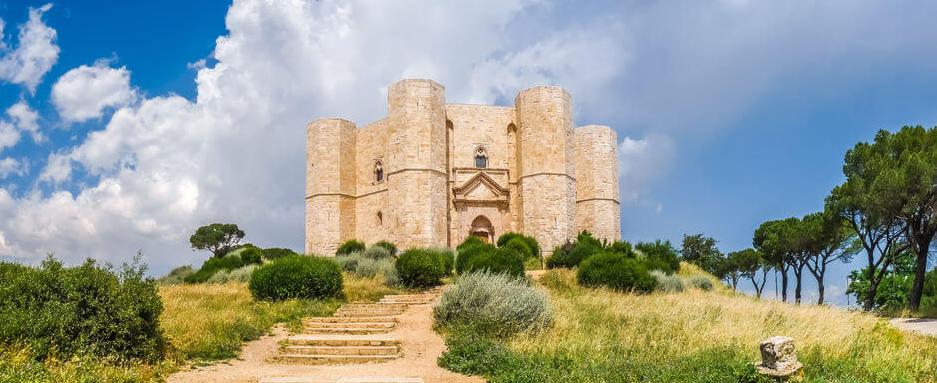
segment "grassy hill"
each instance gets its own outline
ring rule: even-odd
[[[756,381],[751,364],[759,358],[758,345],[761,340],[774,335],[794,337],[808,382],[937,382],[937,340],[900,332],[880,318],[864,313],[810,305],[795,306],[736,294],[717,283],[714,292],[691,289],[677,293],[629,294],[583,288],[577,285],[574,270],[551,270],[539,279],[539,287],[548,291],[556,315],[554,327],[542,333],[517,336],[505,342],[447,333],[451,351],[442,362],[454,369],[485,375],[492,382],[737,382]],[[704,274],[693,266],[683,264],[681,277]]]

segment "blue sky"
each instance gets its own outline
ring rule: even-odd
[[[304,124],[322,116],[342,116],[363,124],[384,115],[385,85],[404,77],[431,77],[446,86],[450,102],[510,104],[518,90],[541,84],[562,85],[574,95],[576,125],[607,124],[620,134],[623,237],[632,241],[665,238],[678,244],[683,234],[701,232],[717,238],[724,252],[749,247],[753,229],[764,220],[803,215],[821,208],[824,197],[840,180],[843,153],[858,141],[871,139],[877,129],[896,129],[906,124],[937,125],[937,32],[930,24],[937,5],[914,1],[889,2],[829,1],[758,2],[741,0],[652,2],[516,0],[471,3],[291,1],[275,2],[52,2],[0,2],[4,48],[0,55],[0,259],[34,263],[49,251],[71,263],[90,257],[121,263],[141,249],[155,274],[181,264],[201,262],[206,255],[188,250],[185,240],[195,226],[212,221],[237,221],[259,245],[302,248]],[[845,272],[862,261],[836,267],[828,293],[839,303]],[[21,31],[34,31],[33,39],[20,40]]]

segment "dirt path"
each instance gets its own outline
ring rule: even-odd
[[[399,322],[395,330],[386,334],[397,337],[401,342],[403,357],[392,361],[381,363],[333,365],[294,365],[271,363],[266,360],[276,353],[277,342],[286,338],[287,334],[283,328],[274,329],[275,334],[245,344],[238,359],[227,362],[172,374],[168,379],[169,383],[196,382],[254,383],[259,381],[308,382],[371,381],[354,379],[370,377],[405,378],[421,378],[425,382],[485,382],[481,378],[464,376],[447,371],[437,366],[437,359],[445,349],[442,338],[432,330],[432,305],[413,305],[399,316]]]
[[[895,318],[890,320],[890,323],[903,330],[915,332],[926,335],[937,337],[937,319],[909,318]]]

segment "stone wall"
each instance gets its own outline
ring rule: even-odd
[[[333,255],[338,243],[354,237],[356,228],[355,219],[356,175],[354,170],[356,159],[356,126],[350,121],[339,119],[321,119],[310,124],[307,128],[307,146],[306,229],[306,252],[324,255]]]
[[[577,231],[588,230],[598,238],[603,238],[612,241],[620,239],[620,205],[617,156],[617,134],[608,126],[589,125],[575,129],[576,146],[575,144],[577,175],[576,179],[577,197],[577,206],[576,221]]]

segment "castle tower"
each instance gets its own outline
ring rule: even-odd
[[[574,139],[572,119],[571,96],[560,87],[544,86],[525,90],[519,93],[515,100],[515,104],[518,126],[518,151],[519,189],[522,201],[519,230],[535,237],[546,252],[576,235],[576,202]]]
[[[329,256],[334,254],[339,243],[355,237],[355,217],[356,178],[355,174],[356,128],[354,123],[341,119],[331,118],[314,121],[307,126],[306,179],[305,215],[306,237],[305,249],[306,253]]]
[[[401,80],[391,85],[388,90],[388,160],[384,163],[387,173],[388,191],[387,216],[390,238],[401,248],[421,246],[447,246],[448,234],[447,226],[448,194],[446,120],[444,87],[430,80]]]
[[[617,152],[617,134],[607,126],[590,125],[575,129],[576,175],[576,223],[577,231],[588,230],[597,238],[611,241],[620,240],[620,206]]]

